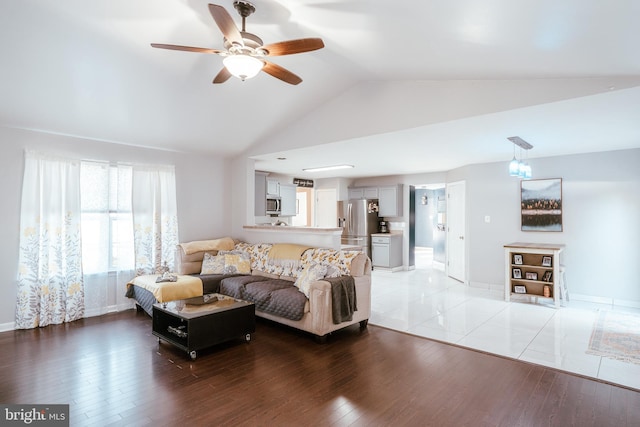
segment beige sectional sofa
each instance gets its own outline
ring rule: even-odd
[[[294,320],[262,310],[256,304],[256,315],[282,324],[308,332],[323,340],[326,335],[339,329],[358,323],[362,329],[367,326],[371,304],[371,263],[368,257],[360,252],[344,251],[322,248],[305,248],[298,245],[288,245],[263,243],[253,244],[242,242],[235,242],[232,252],[220,252],[220,254],[240,253],[250,260],[251,270],[245,275],[258,276],[253,278],[238,279],[237,274],[234,279],[245,282],[252,281],[251,286],[272,286],[276,283],[290,282],[292,286],[301,274],[312,265],[324,265],[336,276],[352,276],[355,287],[356,308],[349,320],[336,323],[333,303],[335,299],[335,279],[325,278],[310,281],[305,289],[308,296],[304,303],[304,313],[300,319]],[[199,274],[203,272],[202,267],[205,254],[218,255],[218,249],[202,250],[185,252],[186,244],[176,246],[176,273],[181,274]],[[225,282],[228,278],[221,278],[220,293],[225,293]],[[279,260],[270,256],[275,253],[281,253]],[[294,254],[287,256],[286,250]]]

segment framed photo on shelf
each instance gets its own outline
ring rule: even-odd
[[[514,291],[515,293],[524,294],[526,293],[526,287],[521,285],[518,285],[514,286]]]
[[[552,257],[550,256],[543,256],[542,261],[542,266],[549,267],[553,266],[552,265]]]
[[[522,278],[522,274],[521,269],[517,268],[514,268],[512,272],[513,278],[516,279],[520,279]]]
[[[538,280],[538,276],[537,272],[526,272],[525,275],[525,279],[530,280]]]
[[[522,265],[523,263],[523,256],[520,254],[514,254],[513,257],[513,263],[517,265]]]
[[[548,270],[550,271],[547,271],[543,274],[542,279],[545,282],[551,282],[552,280],[552,271]]]

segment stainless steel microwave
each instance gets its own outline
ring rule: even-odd
[[[271,215],[279,215],[281,212],[281,198],[272,196],[268,196],[266,200],[266,214]]]

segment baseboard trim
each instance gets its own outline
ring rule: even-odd
[[[0,324],[0,332],[3,332],[15,330],[15,322],[7,322],[9,323]]]
[[[504,286],[500,284],[487,283],[483,282],[478,282],[472,281],[474,282],[469,282],[469,286],[471,287],[488,290],[492,292],[504,292]]]
[[[595,303],[612,306],[613,307],[622,307],[640,309],[640,301],[627,300],[611,298],[607,297],[599,297],[581,294],[570,293],[569,296],[570,300],[573,300],[585,302]]]
[[[578,294],[569,292],[569,300],[593,303],[611,306],[612,307],[620,307],[640,309],[640,301],[628,300],[582,294]],[[470,286],[475,288],[486,289],[493,291],[504,292],[504,286],[500,285],[481,282],[470,282]]]
[[[106,308],[106,310],[94,310],[85,312],[84,318],[98,316],[109,313],[123,311],[135,308],[135,304],[132,302],[127,302],[117,305],[113,305]],[[10,331],[16,330],[15,322],[10,322],[6,323],[0,324],[0,333]]]

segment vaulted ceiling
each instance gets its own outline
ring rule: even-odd
[[[260,36],[267,43],[307,37],[322,37],[326,48],[313,52],[271,58],[304,80],[294,87],[263,73],[244,82],[234,78],[219,86],[210,83],[222,66],[221,56],[150,48],[152,42],[222,49],[222,36],[207,8],[208,2],[196,0],[11,0],[0,2],[0,58],[0,125],[119,143],[225,156],[247,155],[256,159],[256,168],[304,177],[336,176],[339,172],[307,174],[301,168],[341,163],[355,164],[355,168],[339,176],[362,176],[443,171],[467,164],[510,160],[513,146],[506,138],[517,134],[535,146],[528,156],[533,157],[640,147],[640,57],[637,46],[640,35],[640,2],[632,0],[569,0],[562,2],[531,0],[389,2],[384,0],[255,0],[256,12],[247,18],[247,30]],[[240,27],[232,0],[216,1],[226,8]]]

